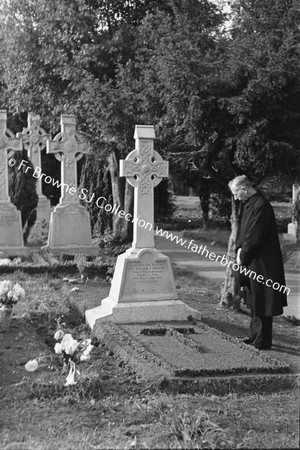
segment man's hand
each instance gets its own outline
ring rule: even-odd
[[[239,248],[237,252],[237,264],[241,265],[240,252],[241,254],[241,248]]]

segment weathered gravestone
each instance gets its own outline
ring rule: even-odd
[[[298,198],[300,195],[300,186],[297,184],[293,184],[292,189],[292,220],[288,225],[287,233],[284,233],[283,236],[284,240],[289,241],[295,243],[297,242],[298,228],[298,217],[296,217],[296,203],[299,202]]]
[[[58,160],[61,161],[61,193],[60,204],[56,206],[54,210],[51,214],[49,227],[48,244],[43,248],[48,249],[55,253],[68,254],[80,253],[90,255],[97,255],[98,251],[96,247],[92,246],[91,235],[90,215],[86,208],[80,204],[77,189],[77,161],[82,158],[83,154],[88,154],[90,150],[88,141],[84,134],[76,131],[76,118],[72,115],[61,115],[61,132],[57,134],[53,140],[47,140],[47,153],[53,153]]]
[[[22,137],[23,139],[24,146],[28,153],[28,157],[32,163],[35,170],[37,181],[37,190],[38,198],[37,215],[33,230],[31,230],[31,238],[40,238],[48,234],[50,215],[51,208],[50,206],[50,202],[42,193],[42,177],[38,175],[42,173],[42,165],[41,152],[46,146],[46,140],[50,137],[40,126],[40,116],[33,113],[28,113],[28,126],[22,132],[17,134],[17,137]]]
[[[108,320],[121,323],[164,321],[185,321],[190,316],[199,317],[199,312],[187,306],[178,299],[171,266],[169,258],[155,248],[153,226],[154,220],[153,195],[155,186],[159,184],[162,178],[168,176],[168,163],[163,161],[159,154],[154,149],[154,141],[155,135],[153,126],[136,126],[135,131],[136,148],[125,159],[120,161],[120,175],[126,177],[128,182],[134,187],[134,235],[132,247],[123,254],[119,256],[117,260],[109,296],[101,302],[101,306],[86,311],[86,321],[92,329],[97,320]]]
[[[23,239],[21,217],[21,213],[11,202],[9,197],[8,182],[8,161],[12,156],[15,151],[23,151],[22,139],[18,138],[16,139],[11,131],[7,129],[7,114],[5,110],[0,110],[0,251],[4,254],[8,255],[21,254],[26,252]]]

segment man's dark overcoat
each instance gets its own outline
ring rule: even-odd
[[[244,203],[244,208],[238,235],[237,248],[241,248],[241,252],[240,256],[242,265],[259,275],[263,276],[262,282],[258,282],[257,279],[253,279],[253,272],[250,277],[246,277],[248,283],[240,283],[245,284],[250,283],[253,313],[254,316],[275,316],[283,314],[283,307],[287,305],[285,289],[285,280],[282,256],[273,208],[263,195],[257,192]],[[276,283],[273,288],[266,285],[267,279],[269,284]]]

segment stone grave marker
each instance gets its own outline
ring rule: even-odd
[[[114,274],[109,295],[98,307],[86,311],[86,321],[92,329],[97,320],[105,320],[123,323],[165,321],[186,321],[188,316],[199,317],[199,312],[189,307],[178,299],[170,259],[155,248],[154,239],[154,187],[159,184],[162,178],[168,176],[168,165],[154,149],[154,141],[155,135],[153,126],[136,126],[134,136],[136,144],[135,150],[130,153],[125,160],[120,160],[120,176],[125,176],[127,180],[134,188],[134,234],[132,247],[117,258]]]
[[[50,136],[40,126],[40,116],[33,113],[28,113],[28,126],[22,132],[17,134],[17,138],[22,136],[23,140],[24,146],[28,153],[28,157],[32,163],[33,167],[37,171],[37,175],[42,172],[42,165],[41,152],[45,149],[47,140]],[[42,194],[42,179],[39,175],[37,178],[37,192],[38,196],[37,217],[33,228],[31,231],[31,238],[40,238],[43,236],[48,235],[50,215],[51,210],[50,201]]]
[[[77,189],[77,161],[82,158],[83,154],[88,154],[90,150],[88,141],[84,134],[76,131],[76,118],[72,115],[61,115],[61,132],[57,134],[53,140],[47,140],[47,153],[53,153],[57,159],[61,162],[61,196],[59,205],[56,206],[50,217],[49,233],[47,246],[42,248],[49,249],[54,253],[67,254],[72,254],[79,253],[96,256],[99,250],[91,244],[91,233],[90,216],[87,210],[79,201]]]
[[[10,255],[23,254],[27,251],[24,245],[21,218],[21,213],[10,201],[8,185],[8,161],[13,155],[14,151],[23,151],[22,138],[15,138],[12,132],[7,127],[7,115],[6,110],[0,110],[0,252],[5,255]]]
[[[284,233],[283,236],[284,240],[289,241],[295,243],[297,242],[298,228],[298,224],[295,215],[295,207],[297,200],[300,195],[300,186],[297,184],[293,184],[292,189],[292,221],[288,224],[287,233]]]

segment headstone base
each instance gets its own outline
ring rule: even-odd
[[[65,246],[53,246],[51,247],[47,245],[40,248],[43,250],[49,251],[52,253],[58,255],[73,255],[80,254],[88,256],[93,256],[95,257],[99,255],[99,252],[97,248],[91,245],[92,246],[69,246],[71,247]]]
[[[0,246],[0,258],[4,257],[15,256],[26,256],[30,254],[32,249],[28,248],[30,247],[20,246],[21,247],[15,246]]]
[[[98,256],[98,249],[92,245],[91,238],[90,217],[89,213],[84,206],[83,206],[76,202],[68,204],[56,206],[53,212],[51,212],[47,246],[41,247],[54,253],[65,254],[73,254],[78,253],[95,256]]]
[[[118,303],[109,297],[108,297],[102,301],[101,306],[86,311],[85,316],[86,322],[92,330],[97,320],[105,322],[110,321],[116,323],[128,323],[169,322],[187,321],[189,316],[200,321],[201,317],[200,312],[188,307],[186,304],[179,300],[143,302]]]
[[[154,248],[137,249],[131,248],[118,257],[115,269],[109,296],[103,300],[100,306],[86,311],[86,321],[89,326],[93,328],[97,320],[106,321],[112,321],[116,323],[140,323],[164,321],[186,321],[189,316],[200,319],[200,312],[189,307],[179,300],[175,286],[171,264],[169,258]]]
[[[15,205],[8,201],[2,201],[0,204],[0,251],[6,255],[11,254],[22,254],[27,251],[24,245],[22,227],[21,216],[21,212],[17,209]]]

